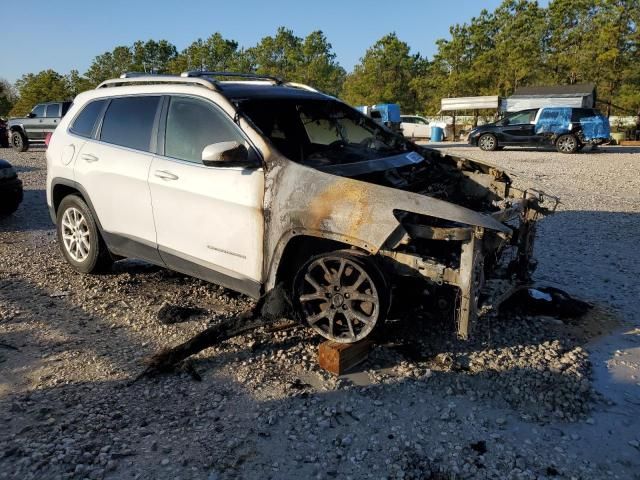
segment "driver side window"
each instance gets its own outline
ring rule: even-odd
[[[164,156],[200,164],[202,163],[202,152],[206,146],[221,142],[234,141],[246,146],[246,141],[233,123],[225,114],[212,104],[206,101],[190,97],[171,97],[167,115],[165,134],[165,147]]]
[[[32,111],[32,112],[36,118],[40,118],[44,117],[45,111],[45,105],[37,105]]]

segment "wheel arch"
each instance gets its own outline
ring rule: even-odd
[[[72,180],[61,178],[53,178],[51,185],[51,199],[50,214],[53,222],[56,223],[57,219],[57,212],[61,202],[66,197],[70,195],[77,195],[85,202],[90,210],[100,234],[103,234],[103,229],[89,196],[85,189],[78,183]]]
[[[26,133],[23,125],[21,124],[15,124],[9,126],[9,131],[12,132],[20,132],[24,135],[26,135]]]
[[[282,247],[278,249],[271,264],[265,284],[265,290],[268,291],[275,287],[278,283],[292,281],[295,274],[305,261],[314,256],[319,254],[337,250],[352,250],[357,254],[371,255],[365,250],[341,241],[309,231],[310,232],[297,232],[289,236],[281,242]]]

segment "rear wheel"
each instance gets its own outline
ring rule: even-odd
[[[13,149],[19,152],[24,152],[28,150],[29,144],[28,140],[24,134],[20,131],[14,131],[11,136],[11,145]]]
[[[575,153],[578,149],[579,144],[577,139],[574,135],[570,134],[566,134],[559,137],[556,142],[556,147],[559,152],[568,154]]]
[[[478,141],[478,145],[481,150],[488,151],[495,151],[498,146],[497,138],[492,134],[484,134],[479,137]]]
[[[382,273],[370,258],[341,251],[337,251],[319,255],[306,262],[298,272],[294,280],[294,300],[298,314],[303,321],[323,337],[339,343],[352,343],[371,336],[385,321],[389,304],[389,293]]]
[[[83,273],[95,273],[106,270],[110,267],[113,261],[101,237],[94,219],[90,210],[82,198],[76,195],[69,195],[62,200],[57,212],[57,235],[61,250],[68,263],[76,270]]]

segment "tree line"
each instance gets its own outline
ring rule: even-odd
[[[303,38],[282,26],[273,35],[265,37],[253,47],[243,48],[235,41],[216,33],[205,39],[198,39],[181,51],[166,40],[138,41],[129,46],[120,46],[95,57],[87,71],[82,74],[76,70],[63,74],[50,70],[25,75],[16,82],[17,95],[10,85],[0,82],[0,114],[21,115],[38,102],[68,98],[128,71],[178,74],[186,70],[240,71],[277,76],[287,80],[304,83],[341,98],[352,104],[399,103],[404,112],[434,114],[439,111],[441,98],[480,95],[509,95],[520,86],[566,84],[592,82],[596,84],[602,109],[609,113],[640,114],[640,38],[637,27],[640,22],[640,0],[552,0],[547,7],[541,7],[535,0],[506,0],[492,12],[485,10],[468,22],[450,27],[449,38],[437,40],[437,51],[431,59],[416,53],[395,33],[386,34],[367,50],[350,73],[339,64],[332,46],[322,31],[315,31]]]

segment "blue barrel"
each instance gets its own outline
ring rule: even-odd
[[[440,127],[432,126],[431,129],[431,137],[430,141],[433,142],[442,142],[444,137],[444,132],[442,128]]]

